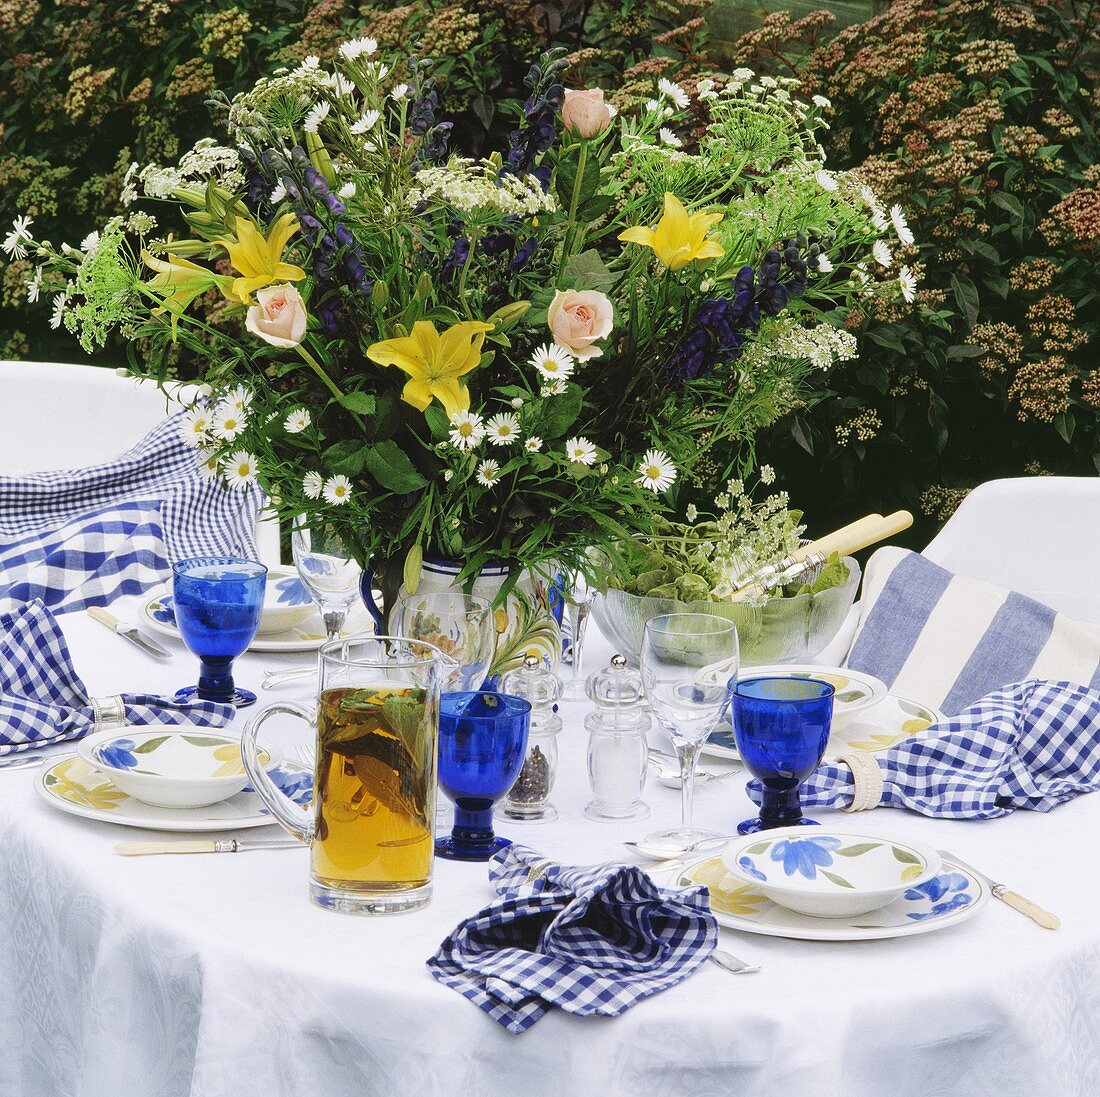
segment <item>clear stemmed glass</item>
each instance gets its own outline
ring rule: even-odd
[[[320,611],[329,641],[340,638],[348,612],[360,596],[359,585],[362,569],[350,552],[342,538],[329,526],[322,524],[310,526],[303,516],[294,525],[291,538],[294,562],[299,576]]]
[[[681,767],[682,805],[682,826],[649,836],[647,840],[686,843],[713,836],[713,832],[698,830],[693,825],[693,803],[696,763],[700,751],[728,703],[727,680],[736,673],[738,661],[738,640],[736,628],[730,621],[714,615],[685,613],[656,616],[645,623],[640,665],[643,687],[653,715],[672,741]]]
[[[571,577],[571,585],[565,596],[565,601],[570,623],[571,638],[570,657],[572,669],[570,679],[563,688],[562,697],[571,700],[586,700],[585,687],[586,681],[583,671],[583,662],[584,640],[595,592],[589,589],[584,575],[578,572]]]
[[[484,598],[455,592],[434,592],[419,594],[404,594],[399,598],[390,622],[392,631],[397,635],[434,645],[458,664],[449,688],[460,691],[476,691],[482,688],[493,661],[497,636],[491,603]]]
[[[255,693],[235,687],[232,675],[233,661],[246,650],[257,632],[263,605],[267,569],[264,565],[236,557],[199,557],[178,561],[173,567],[173,606],[176,623],[187,648],[201,660],[198,684],[180,689],[175,696],[177,701],[200,699],[244,707],[256,701]]]

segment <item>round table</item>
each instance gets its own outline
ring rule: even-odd
[[[123,858],[111,852],[116,841],[166,836],[79,819],[50,808],[33,790],[39,770],[0,771],[0,1008],[3,1018],[2,1097],[201,1097],[507,1095],[838,1097],[1100,1094],[1100,904],[1094,837],[1100,830],[1100,797],[1086,796],[1047,815],[1025,812],[985,822],[938,821],[887,808],[857,818],[860,825],[950,849],[1063,917],[1063,929],[1047,932],[995,900],[969,922],[926,936],[860,943],[816,943],[721,931],[722,946],[763,966],[760,974],[732,976],[712,965],[615,1019],[570,1017],[554,1009],[524,1035],[513,1036],[428,973],[424,963],[455,924],[492,900],[485,865],[436,861],[434,899],[422,912],[382,918],[356,918],[320,910],[307,900],[307,851]],[[603,824],[586,819],[584,703],[564,704],[556,822],[523,826],[501,821],[500,831],[563,862],[588,863],[623,858],[622,841],[677,820],[680,794],[651,782],[645,792],[653,814],[645,823]],[[171,692],[195,676],[196,661],[180,647],[172,663],[156,664],[80,613],[61,618],[74,660],[93,696],[128,691]],[[752,811],[740,779],[698,789],[698,822],[725,830]],[[241,683],[258,689],[262,669],[302,662],[302,656],[246,656],[237,663]],[[611,651],[593,628],[585,670],[603,666]],[[304,693],[303,687],[260,696],[279,700]]]

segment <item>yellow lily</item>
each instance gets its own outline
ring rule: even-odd
[[[411,377],[402,390],[402,399],[424,412],[435,397],[450,417],[470,407],[469,391],[459,379],[479,365],[485,333],[492,330],[494,325],[479,321],[462,321],[439,333],[432,322],[422,320],[414,323],[411,335],[377,342],[368,347],[366,354],[371,361],[387,366],[396,366]]]
[[[651,248],[664,267],[676,271],[694,260],[722,257],[725,249],[717,242],[706,237],[708,229],[722,221],[723,214],[689,213],[674,194],[666,192],[664,196],[664,212],[654,229],[640,226],[630,228],[619,234],[618,240],[639,244]]]
[[[216,241],[226,248],[233,266],[242,276],[233,279],[229,289],[222,288],[225,296],[251,306],[253,291],[276,282],[295,281],[306,278],[306,272],[298,266],[282,262],[282,254],[290,237],[299,230],[299,224],[294,213],[285,213],[276,220],[266,238],[253,221],[244,217],[236,217],[236,238],[222,238]]]
[[[142,251],[142,261],[157,274],[146,284],[161,296],[162,305],[153,312],[159,313],[163,308],[173,314],[173,326],[176,322],[175,317],[183,313],[196,297],[214,286],[220,287],[223,291],[231,280],[179,256],[171,255],[166,259],[160,259],[146,251]]]

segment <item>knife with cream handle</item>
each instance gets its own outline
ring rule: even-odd
[[[128,625],[117,618],[107,610],[101,607],[88,607],[87,612],[90,617],[104,625],[136,646],[147,654],[159,659],[170,659],[173,654],[160,645],[140,633],[136,626]]]
[[[307,848],[302,842],[295,840],[269,840],[247,841],[229,839],[227,840],[190,840],[167,842],[150,841],[121,843],[114,846],[115,853],[124,856],[135,856],[171,854],[234,853],[268,849]]]
[[[996,882],[989,876],[970,865],[954,854],[944,850],[938,851],[943,859],[953,863],[977,877],[988,886],[993,895],[1020,913],[1025,915],[1043,928],[1054,930],[1060,927],[1060,919],[1014,891],[1008,890],[1006,885]]]

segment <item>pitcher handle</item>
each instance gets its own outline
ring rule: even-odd
[[[363,571],[360,578],[360,592],[361,598],[368,612],[374,621],[376,634],[381,634],[383,621],[383,614],[376,602],[373,595],[373,584],[375,569],[371,567]]]
[[[314,714],[303,705],[290,702],[271,704],[257,714],[248,724],[242,737],[241,749],[243,762],[253,788],[265,806],[283,829],[307,845],[311,845],[314,834],[314,823],[312,819],[304,820],[301,812],[297,810],[292,801],[276,786],[260,761],[258,756],[257,737],[262,726],[271,715],[280,714],[295,716],[305,721],[312,729],[314,725]]]

